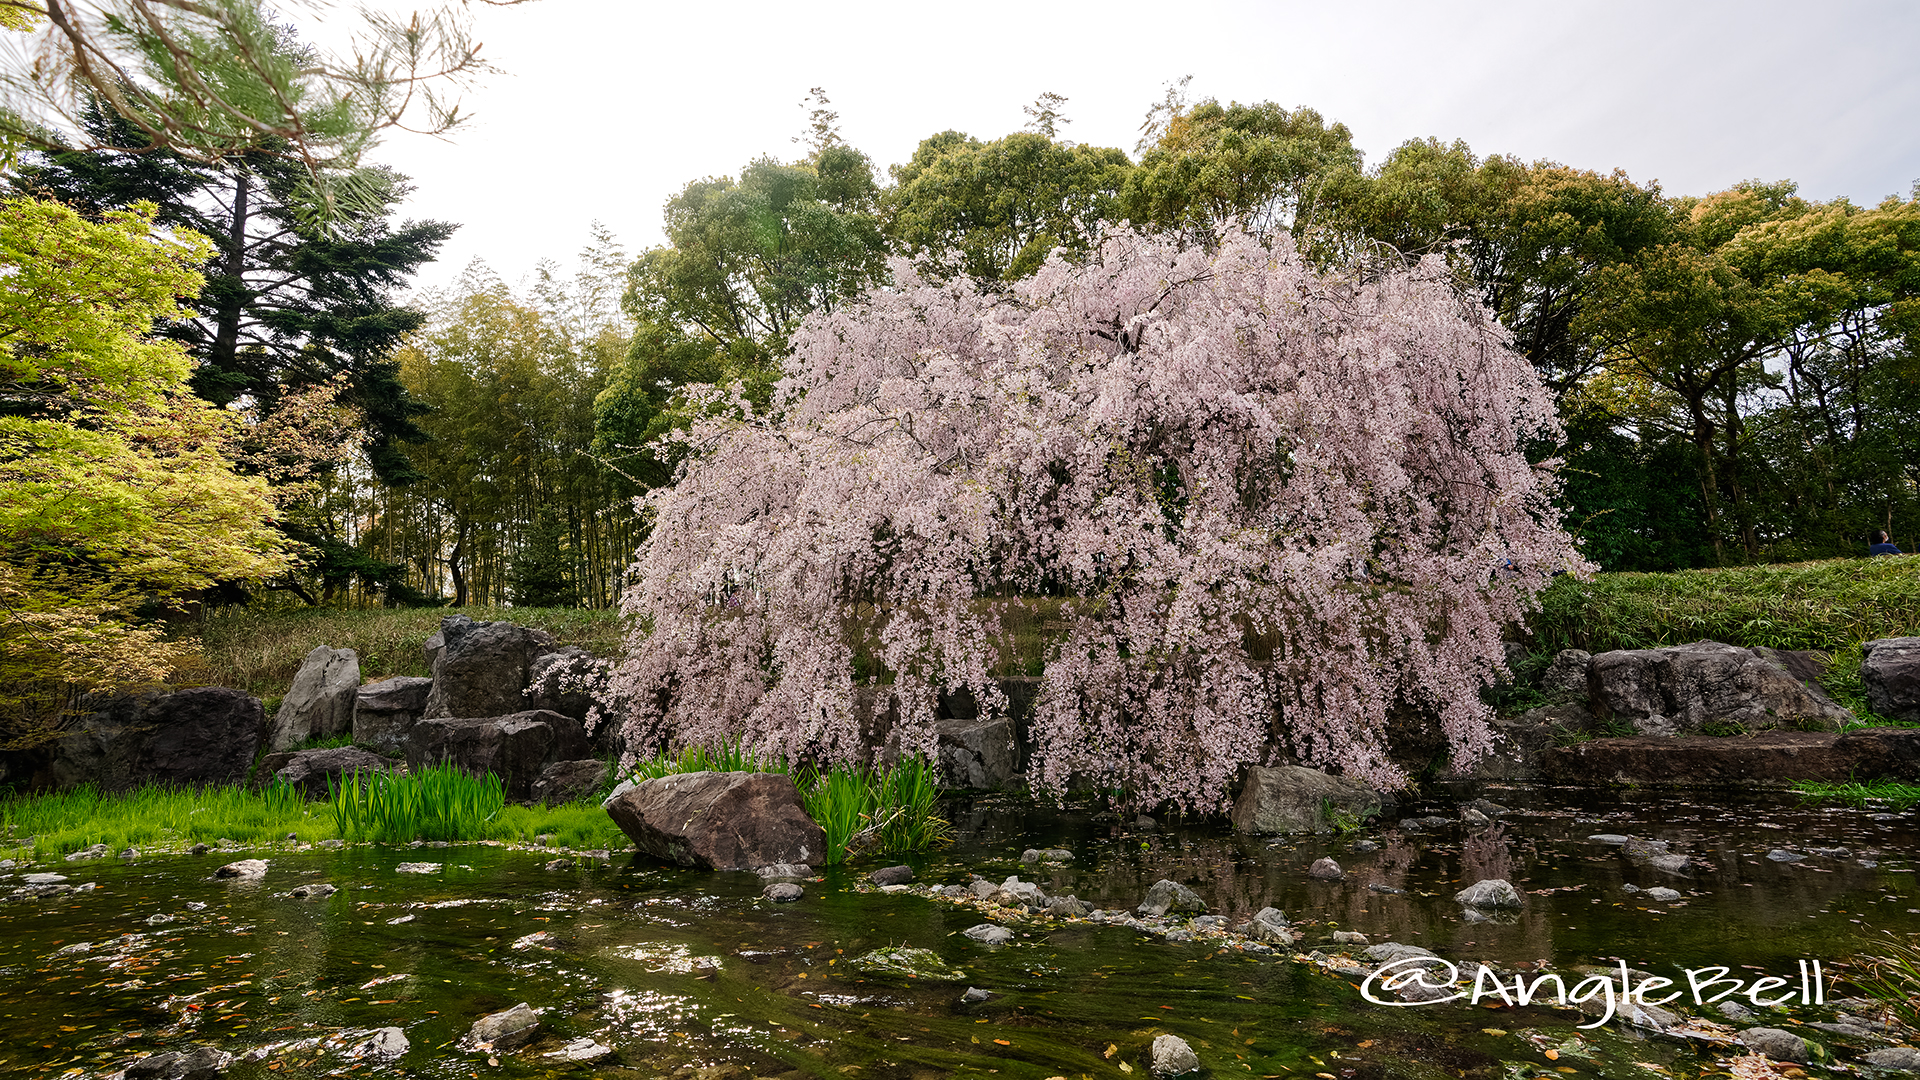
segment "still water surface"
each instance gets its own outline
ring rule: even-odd
[[[1022,936],[994,949],[961,936],[983,913],[911,893],[862,891],[864,873],[893,859],[823,872],[797,904],[770,904],[753,875],[672,870],[624,855],[549,871],[552,852],[485,846],[284,850],[41,866],[98,888],[52,900],[0,905],[0,1074],[105,1077],[144,1054],[206,1043],[240,1056],[228,1077],[398,1075],[441,1078],[567,1076],[1015,1078],[1147,1076],[1148,1046],[1163,1032],[1185,1037],[1214,1076],[1375,1078],[1696,1077],[1733,1053],[1614,1027],[1578,1030],[1590,1018],[1553,1008],[1383,1007],[1365,1002],[1353,981],[1291,955],[1355,951],[1330,944],[1334,930],[1421,946],[1460,963],[1565,973],[1618,962],[1684,982],[1683,970],[1715,966],[1797,982],[1797,960],[1821,960],[1830,1002],[1858,992],[1842,980],[1879,934],[1920,934],[1920,815],[1804,806],[1790,796],[1718,797],[1513,788],[1477,791],[1512,809],[1494,828],[1407,824],[1408,818],[1459,815],[1454,799],[1436,795],[1402,807],[1400,818],[1349,837],[1275,842],[1236,836],[1216,824],[1141,826],[1092,813],[989,800],[952,805],[958,842],[912,863],[923,885],[1016,875],[1103,909],[1129,909],[1162,876],[1188,884],[1233,924],[1268,906],[1282,909],[1303,935],[1292,949],[1255,954],[1211,940],[1172,942],[1115,924],[1002,920]],[[542,1037],[512,1054],[463,1049],[458,1042],[477,1017],[525,1001],[541,1012]],[[961,983],[864,976],[849,962],[876,947],[926,947],[966,973]],[[1527,894],[1511,921],[1475,921],[1452,897],[1466,883],[1503,876]],[[1686,874],[1665,873],[1589,837],[1603,832],[1664,841],[1690,861]],[[1791,1026],[1834,1020],[1837,1009],[1795,1003],[1739,1025]],[[410,1047],[397,1061],[353,1054],[373,1028],[401,1027]],[[262,882],[213,880],[213,867],[245,854],[270,860]],[[1805,1030],[1842,1062],[1887,1042]],[[613,1051],[589,1065],[547,1057],[574,1039],[593,1039]],[[1041,869],[1018,861],[1026,847],[1066,847],[1074,861]],[[1306,867],[1329,854],[1348,872],[1341,882],[1309,880]],[[340,892],[312,902],[286,896],[297,885],[326,881]],[[1661,903],[1626,888],[1675,888],[1681,899]],[[993,992],[983,1004],[959,1000],[968,985]],[[1810,854],[1796,863],[1765,858],[1782,848]]]

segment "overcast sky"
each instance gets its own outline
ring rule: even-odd
[[[1349,127],[1370,165],[1410,138],[1464,139],[1475,151],[1626,173],[1675,194],[1707,194],[1748,178],[1797,180],[1804,196],[1869,203],[1908,191],[1920,177],[1920,5],[1911,0],[1690,2],[1531,0],[1524,2],[1071,2],[663,4],[630,0],[542,0],[478,12],[485,54],[503,69],[464,98],[475,119],[447,142],[396,134],[375,155],[413,177],[418,188],[402,213],[462,226],[418,283],[444,285],[476,256],[513,282],[546,256],[569,266],[597,219],[634,252],[662,242],[661,206],[691,178],[736,174],[756,156],[797,157],[807,89],[822,85],[840,114],[843,136],[884,168],[909,157],[920,138],[950,128],[989,140],[1022,127],[1024,106],[1045,90],[1067,96],[1065,138],[1132,151],[1144,113],[1171,81],[1191,73],[1191,97],[1311,107]]]

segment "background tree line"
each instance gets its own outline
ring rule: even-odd
[[[1150,109],[1133,153],[1072,142],[1062,97],[1042,95],[1026,128],[991,140],[943,130],[885,172],[841,138],[831,103],[816,89],[802,157],[755,159],[734,175],[692,180],[664,206],[667,243],[629,259],[612,237],[596,232],[572,275],[549,263],[519,293],[477,264],[448,289],[403,302],[399,291],[455,226],[391,220],[405,180],[363,168],[358,199],[323,224],[303,212],[304,175],[270,145],[208,163],[177,153],[93,149],[29,154],[11,176],[15,189],[100,216],[152,202],[160,224],[193,229],[213,244],[188,312],[155,325],[194,359],[191,388],[207,402],[264,423],[293,405],[309,433],[322,411],[347,427],[322,450],[282,451],[278,467],[302,479],[274,519],[299,560],[269,580],[210,586],[201,596],[232,601],[263,586],[307,602],[610,605],[641,529],[631,497],[673,477],[672,432],[714,401],[696,388],[737,383],[753,408],[772,407],[788,342],[801,321],[891,282],[895,258],[934,281],[960,276],[998,287],[1032,274],[1054,250],[1080,257],[1116,228],[1172,233],[1185,245],[1214,246],[1233,229],[1298,248],[1326,267],[1437,255],[1492,309],[1551,390],[1569,439],[1534,453],[1566,460],[1566,522],[1605,569],[1665,569],[1860,553],[1868,529],[1905,530],[1916,518],[1920,472],[1920,201],[1891,199],[1871,207],[1800,199],[1791,183],[1749,183],[1709,196],[1672,196],[1620,174],[1476,153],[1462,142],[1411,141],[1369,166],[1346,128],[1306,108],[1186,100],[1182,84]],[[84,118],[102,147],[126,144],[125,119],[97,107]]]

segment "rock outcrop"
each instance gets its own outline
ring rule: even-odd
[[[1382,800],[1378,791],[1357,782],[1299,766],[1249,768],[1243,789],[1234,804],[1230,818],[1236,831],[1259,834],[1294,833],[1327,833],[1336,831],[1336,822],[1329,817],[1329,812],[1346,814],[1354,825],[1382,812]]]
[[[87,782],[110,791],[126,790],[147,782],[178,785],[238,784],[245,780],[258,749],[266,721],[260,700],[235,689],[209,687],[86,699],[76,729],[53,744],[32,777],[32,786],[64,790]]]
[[[308,800],[322,800],[330,797],[330,790],[350,782],[359,774],[385,773],[391,770],[392,763],[376,754],[353,746],[269,754],[263,759],[256,773],[256,783],[260,786],[277,779],[294,787]]]
[[[1920,637],[1900,637],[1871,640],[1862,645],[1861,675],[1869,707],[1876,713],[1893,720],[1904,722],[1920,721]]]
[[[268,745],[270,752],[289,750],[315,738],[330,738],[351,732],[360,677],[360,669],[357,654],[353,649],[335,649],[321,644],[307,654],[274,715]]]
[[[439,630],[425,645],[433,680],[424,711],[424,718],[471,717],[497,717],[524,711],[531,667],[539,657],[555,650],[553,639],[546,632],[505,622],[476,622],[463,614],[445,617]]]
[[[416,723],[408,735],[406,758],[410,770],[447,761],[476,777],[491,772],[502,778],[509,798],[524,801],[531,796],[533,783],[551,763],[584,759],[589,746],[579,721],[552,712],[535,710],[488,718],[427,718]]]
[[[1593,710],[1600,719],[1626,721],[1641,735],[1662,736],[1692,735],[1716,725],[1753,731],[1814,728],[1833,729],[1853,716],[1816,687],[1809,688],[1784,667],[1748,649],[1705,640],[1681,646],[1602,653],[1593,657],[1588,678],[1593,690]]]
[[[424,714],[432,683],[431,678],[398,676],[360,686],[356,693],[352,724],[352,736],[355,745],[378,752],[398,755],[404,753],[408,734],[413,726]]]
[[[1680,785],[1745,785],[1760,781],[1869,779],[1884,776],[1920,780],[1920,729],[1868,728],[1839,733],[1825,732],[1772,731],[1739,738],[1688,737],[1678,738],[1650,737],[1603,738],[1556,748],[1541,759],[1544,778],[1561,783],[1670,783]]]
[[[825,835],[807,814],[792,779],[780,773],[698,772],[672,775],[646,781],[608,801],[607,812],[641,852],[684,866],[713,869],[751,869],[783,863],[808,863],[825,858]]]
[[[530,801],[550,806],[572,802],[597,791],[606,780],[608,771],[607,763],[598,759],[580,759],[556,762],[546,767],[530,787]]]

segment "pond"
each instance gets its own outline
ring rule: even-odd
[[[1790,795],[1716,796],[1514,787],[1474,791],[1510,810],[1489,827],[1461,825],[1459,799],[1433,794],[1402,807],[1398,818],[1347,836],[1277,840],[1236,836],[1218,824],[1168,825],[994,798],[951,805],[956,844],[910,862],[919,878],[908,890],[882,893],[864,881],[887,858],[821,872],[798,903],[772,904],[753,875],[672,870],[618,852],[609,860],[498,846],[254,850],[33,866],[8,873],[2,894],[30,871],[59,873],[82,891],[0,905],[0,1073],[106,1077],[142,1055],[206,1044],[235,1055],[228,1077],[388,1074],[428,1077],[639,1076],[880,1078],[1146,1076],[1154,1037],[1181,1035],[1213,1076],[1374,1078],[1692,1077],[1739,1052],[1702,1035],[1661,1035],[1536,1002],[1511,1008],[1496,997],[1393,1008],[1362,997],[1363,945],[1333,944],[1335,931],[1427,948],[1470,971],[1562,973],[1571,987],[1587,964],[1629,968],[1686,983],[1685,971],[1726,967],[1726,978],[1782,977],[1792,1001],[1741,1021],[1685,1000],[1669,1007],[1728,1027],[1795,1027],[1843,1063],[1895,1039],[1813,1027],[1861,1010],[1844,978],[1884,932],[1920,933],[1920,815],[1803,805]],[[964,937],[984,910],[925,895],[925,885],[965,884],[974,873],[998,883],[1011,874],[1106,910],[1131,909],[1160,877],[1188,884],[1231,925],[1270,905],[1285,912],[1300,940],[1264,951],[1203,931],[1185,942],[1110,921],[996,918],[1018,936],[994,948]],[[466,1048],[461,1041],[476,1018],[525,1001],[541,1014],[540,1036],[511,1053]],[[888,945],[929,949],[963,974],[956,982],[861,973],[852,961]],[[1453,899],[1466,883],[1497,876],[1525,892],[1518,914],[1482,920]],[[1673,873],[1597,834],[1665,842],[1686,864]],[[261,880],[216,880],[214,867],[245,856],[269,861]],[[1818,960],[1826,1003],[1800,1002],[1800,962]],[[1342,881],[1312,880],[1306,869],[1324,855],[1342,864]],[[1023,865],[1026,848],[1065,848],[1071,861]],[[371,1037],[399,1027],[407,1048],[395,1058]],[[289,896],[298,886],[326,882],[339,891],[313,900]]]

